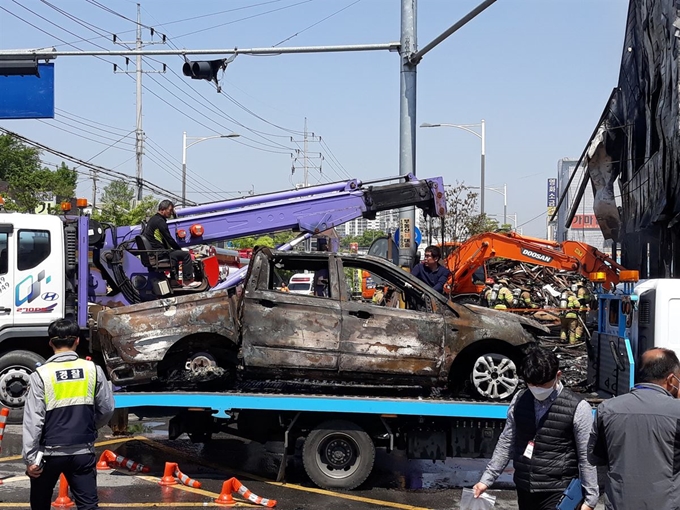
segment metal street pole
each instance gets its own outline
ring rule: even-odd
[[[410,59],[417,49],[416,18],[416,0],[401,0],[401,32],[400,55],[401,62],[400,85],[400,155],[399,164],[400,176],[411,174],[415,175],[416,143],[416,102],[417,70],[416,63],[411,63]],[[400,236],[399,245],[399,265],[403,267],[410,267],[413,259],[414,250],[415,207],[400,208],[399,215]]]
[[[507,184],[504,184],[503,190],[504,200],[504,224],[507,224]]]
[[[228,135],[217,135],[205,137],[187,137],[185,130],[183,133],[182,167],[182,206],[186,207],[186,179],[187,175],[186,168],[186,152],[189,147],[206,140],[220,138],[238,138],[240,135],[236,133],[232,133]],[[193,142],[187,145],[187,139],[195,140]]]
[[[423,123],[419,126],[422,128],[443,127],[451,127],[461,129],[470,133],[481,139],[481,162],[480,197],[480,214],[484,215],[485,209],[485,149],[486,145],[485,140],[486,136],[485,131],[485,121],[483,118],[479,124],[462,124],[440,123],[433,124],[429,123]],[[481,133],[469,128],[472,127],[481,127]]]
[[[480,188],[481,186],[480,201],[480,214],[483,215],[485,214],[485,153],[485,121],[483,118],[481,121],[481,180]]]

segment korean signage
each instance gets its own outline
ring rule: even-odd
[[[401,218],[400,221],[400,233],[398,241],[400,250],[407,249],[411,249],[411,222],[409,218]]]
[[[594,214],[582,214],[578,215],[575,215],[570,228],[586,230],[592,230],[599,229],[600,227]]]
[[[14,75],[10,76],[0,75],[0,89],[2,93],[0,97],[0,119],[23,119],[54,118],[54,64],[38,64],[38,75]]]
[[[547,181],[547,206],[548,208],[557,206],[557,178],[549,178]]]

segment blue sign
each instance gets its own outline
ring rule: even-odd
[[[547,207],[557,207],[557,178],[549,178],[547,181]]]
[[[54,118],[54,64],[38,64],[38,70],[39,76],[0,76],[0,119],[25,119]]]
[[[422,234],[419,228],[415,226],[414,235],[414,241],[416,245],[420,244],[422,240]],[[397,246],[399,245],[399,229],[397,228],[394,233],[393,238]]]

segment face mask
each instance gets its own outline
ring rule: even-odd
[[[680,395],[680,387],[676,386],[671,384],[671,387],[675,390],[675,394],[674,396],[672,392],[671,394],[674,398],[678,398]],[[677,376],[673,375],[674,378],[680,382],[680,380]]]
[[[534,386],[527,386],[533,395],[536,400],[543,401],[547,399],[551,395],[554,390],[554,383],[551,387],[547,388],[538,387]]]

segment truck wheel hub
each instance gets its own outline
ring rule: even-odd
[[[23,405],[28,388],[30,374],[25,369],[16,367],[11,367],[3,372],[0,376],[0,400],[5,404],[14,407],[19,407]]]
[[[325,455],[330,467],[334,469],[345,469],[351,462],[353,458],[353,451],[351,446],[347,441],[340,439],[336,439],[329,442],[325,450]]]

